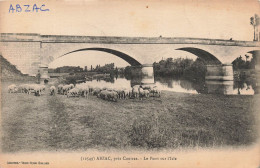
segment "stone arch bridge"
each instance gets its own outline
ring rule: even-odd
[[[132,66],[141,66],[144,76],[143,83],[154,83],[153,70],[152,64],[160,58],[170,54],[175,50],[191,53],[204,60],[207,66],[207,72],[206,79],[219,80],[233,80],[233,73],[232,62],[239,56],[248,53],[259,53],[260,42],[227,40],[215,39],[189,38],[177,38],[155,37],[129,37],[77,36],[48,35],[32,34],[27,34],[19,33],[15,34],[7,33],[2,33],[0,37],[0,54],[8,60],[24,73],[31,75],[35,75],[39,69],[43,77],[48,78],[48,64],[58,58],[71,53],[83,51],[93,51],[110,53],[119,57],[125,60]]]

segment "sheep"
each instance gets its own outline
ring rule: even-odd
[[[84,84],[88,86],[89,90],[89,94],[93,94],[92,93],[94,89],[95,86],[96,88],[96,85],[94,83],[90,82],[85,82]]]
[[[118,93],[115,91],[102,90],[98,95],[98,97],[102,98],[104,100],[115,101],[116,102],[117,101]]]
[[[41,95],[44,90],[45,92],[45,86],[43,85],[39,85],[35,84],[37,85],[33,85],[33,89],[35,94],[35,96],[40,96]]]
[[[45,89],[45,86],[44,85],[32,84],[23,84],[25,85],[21,85],[20,88],[22,93],[26,93],[29,94],[34,93],[36,97],[37,96],[40,96],[42,91],[46,90]]]
[[[109,89],[105,86],[104,86],[100,89],[103,90],[107,90]]]
[[[74,87],[80,90],[79,91],[80,95],[82,95],[86,97],[84,98],[88,98],[89,88],[86,84],[78,84]]]
[[[59,84],[57,88],[58,90],[58,94],[63,94],[63,86],[65,86],[61,84],[60,85]]]
[[[141,87],[145,90],[151,90],[152,86],[150,85],[143,85],[139,86]]]
[[[155,86],[149,85],[142,85],[140,86],[143,90],[141,94],[144,94],[141,96],[148,98],[150,94],[151,89]]]
[[[101,89],[97,87],[95,88],[94,88],[92,93],[94,94],[92,95],[99,97],[99,93],[101,92]]]
[[[108,100],[113,101],[115,101],[116,103],[117,99],[117,92],[113,91],[108,91],[108,95],[107,96]]]
[[[144,95],[147,99],[149,97],[150,91],[148,90],[142,90],[144,91]]]
[[[117,93],[119,99],[124,99],[125,95],[124,93],[124,89],[119,88],[115,90]]]
[[[69,84],[70,88],[70,89],[74,88],[74,85],[73,84]]]
[[[30,94],[32,89],[33,89],[33,84],[24,84],[19,86],[22,93],[25,93]]]
[[[145,97],[145,93],[143,89],[144,88],[139,87],[138,89],[139,95],[140,100],[142,100],[143,97]]]
[[[8,93],[16,93],[18,90],[17,86],[14,84],[10,85],[8,87]]]
[[[45,85],[39,85],[41,91],[45,91]]]
[[[109,91],[105,90],[103,90],[99,93],[98,97],[99,97],[105,100],[107,99],[107,94],[108,96]]]
[[[89,89],[89,93],[93,95],[93,93],[94,87],[92,85],[88,85]]]
[[[27,84],[23,84],[19,86],[19,91],[22,93],[27,93],[26,87],[27,89]]]
[[[29,84],[25,84],[21,86],[22,90],[21,89],[22,93],[26,93],[29,94],[30,86]]]
[[[35,89],[39,89],[35,86],[38,86],[35,84],[29,84],[26,86],[27,94],[35,93]]]
[[[116,88],[112,87],[106,87],[105,91],[106,90],[111,91],[116,91]]]
[[[161,90],[156,87],[158,86],[154,86],[151,90],[150,93],[152,93],[154,98],[155,94],[156,95],[159,97],[161,96]]]
[[[63,88],[63,94],[66,95],[67,95],[67,92],[75,86],[72,84],[68,85],[64,85]]]
[[[132,90],[132,94],[134,98],[138,98],[139,94],[139,87],[137,88],[138,87],[133,87]]]
[[[55,90],[56,90],[55,86],[51,86],[50,89],[50,95],[55,95]]]
[[[132,88],[138,89],[140,86],[141,85],[134,85]]]
[[[124,97],[122,98],[126,99],[127,97],[130,98],[131,96],[132,90],[130,89],[124,89],[123,91],[123,95]]]
[[[83,83],[77,84],[76,83],[75,88],[73,84],[65,85],[58,85],[58,93],[62,93],[66,95],[68,96],[66,97],[77,96],[85,96],[87,99],[89,94],[96,96],[105,100],[113,101],[117,101],[117,99],[137,98],[141,99],[150,97],[151,96],[156,96],[160,97],[161,93],[161,91],[154,85],[136,85],[132,87],[126,88],[121,86],[117,86],[112,84],[105,83],[94,83],[87,82]]]
[[[34,91],[35,96],[41,96],[41,92],[43,88],[41,87],[43,86],[37,85],[33,85],[31,91]]]
[[[79,96],[79,89],[77,88],[73,88],[67,91],[67,97],[75,96],[73,97],[78,96]]]

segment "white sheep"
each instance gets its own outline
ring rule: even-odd
[[[64,85],[63,88],[63,94],[66,95],[67,95],[67,92],[75,86],[72,84],[68,85]]]
[[[8,86],[8,93],[16,93],[18,91],[18,87],[14,84],[12,84]]]
[[[67,96],[68,97],[72,97],[70,96],[76,97],[74,96],[79,96],[79,89],[77,88],[73,88],[69,90],[68,89]]]
[[[41,85],[33,85],[33,89],[35,94],[35,96],[41,96],[42,89],[43,89]]]
[[[151,94],[152,92],[153,96],[156,96],[156,94],[159,98],[161,95],[161,90],[158,88],[156,87],[158,86],[154,86],[150,91]]]
[[[55,86],[51,86],[50,89],[50,95],[55,95],[56,86],[55,88]]]
[[[82,84],[78,84],[74,87],[78,89],[79,89],[79,94],[82,95],[86,98],[88,98],[89,90],[89,88],[87,84],[83,83]]]
[[[63,86],[65,85],[59,84],[57,88],[58,90],[57,89],[58,93],[59,94],[63,94]]]
[[[139,94],[139,86],[137,87],[133,87],[132,90],[132,94],[134,98],[138,98]]]

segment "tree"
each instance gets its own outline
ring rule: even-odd
[[[235,70],[240,69],[244,69],[245,67],[245,61],[243,60],[241,55],[232,62],[233,66],[233,67]]]
[[[119,72],[117,66],[115,69],[115,74],[117,78]]]
[[[258,38],[256,32],[256,30],[258,34],[258,28],[260,20],[259,16],[256,14],[250,18],[250,25],[252,25],[254,29],[254,41],[258,41]]]
[[[100,68],[97,64],[95,70],[97,72],[99,72]]]

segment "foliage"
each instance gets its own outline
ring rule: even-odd
[[[178,58],[173,60],[173,58],[167,58],[166,60],[162,60],[157,63],[156,62],[153,64],[154,68],[155,75],[166,76],[174,76],[179,77],[183,75],[185,69],[190,66],[193,62],[193,60],[191,59]]]
[[[100,73],[111,73],[109,74],[113,73],[114,75],[114,69],[115,71],[114,64],[115,63],[112,63],[108,64],[103,65],[105,66],[96,65],[96,68],[92,69],[92,71]]]
[[[70,73],[83,72],[83,68],[82,68],[78,66],[77,67],[75,66],[62,66],[64,67],[59,67],[55,69],[49,69],[48,72],[53,73]]]
[[[142,74],[141,67],[134,67],[129,66],[125,67],[124,71],[124,75],[126,78],[127,79],[141,78]]]
[[[74,84],[79,83],[76,81],[84,81],[85,79],[85,74],[83,73],[75,73],[75,74],[67,76],[66,79],[65,83],[69,84],[73,83]]]
[[[184,70],[184,75],[183,73],[184,78],[186,78],[198,80],[203,80],[205,79],[206,71],[207,71],[206,66],[203,60],[199,58],[197,58],[191,65]]]
[[[237,58],[232,62],[234,70],[243,69],[254,69],[257,62],[256,54],[253,54],[252,59],[250,60],[248,60],[248,56],[246,54],[245,56],[246,60],[242,59],[242,56],[240,56]]]
[[[183,58],[178,58],[173,60],[173,58],[167,58],[166,60],[162,60],[157,63],[156,62],[152,65],[154,65],[154,70],[155,76],[169,76],[177,78],[183,77],[187,78],[191,78],[204,77],[206,73],[206,69],[205,64],[200,58],[197,58],[196,61],[191,60],[193,59]]]
[[[256,14],[250,18],[250,25],[252,25],[254,29],[254,39],[252,40],[256,41],[259,41],[257,34],[258,32],[258,28],[260,21],[260,19],[258,15]]]

